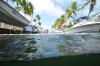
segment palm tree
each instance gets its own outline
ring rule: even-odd
[[[61,29],[61,27],[63,24],[64,22],[65,24],[65,18],[64,20],[65,16],[63,14],[61,17],[56,20],[54,25],[52,25],[52,28],[56,28]]]
[[[41,18],[40,15],[36,15],[35,18],[34,20],[33,18],[33,22],[35,22],[35,25],[33,26],[36,26],[38,30],[41,28],[41,24],[42,24],[40,21]]]
[[[39,27],[41,27],[41,24],[40,19],[41,19],[40,15],[36,15],[36,20],[37,18]]]
[[[90,14],[93,10],[96,3],[96,0],[91,0],[90,3],[90,7],[88,16],[89,14],[90,16]]]
[[[26,6],[23,6],[24,10],[25,15],[26,14],[30,14],[29,15],[33,14],[33,11],[34,9],[31,3],[31,2],[27,3],[26,2]]]
[[[39,20],[41,19],[39,15],[36,15],[37,20],[41,21]]]
[[[78,6],[77,8],[78,5],[76,1],[72,1],[71,5],[67,7],[66,12],[65,16],[66,14],[66,18],[64,19],[68,19],[71,18],[69,17],[74,18],[74,15],[77,16],[76,12],[78,11]]]
[[[36,19],[33,19],[34,22],[36,22]]]
[[[52,25],[53,30],[54,29],[59,27],[60,25],[60,18],[59,18],[55,21],[54,25]]]
[[[86,0],[86,4],[85,2],[84,5],[79,9],[84,9],[84,7],[87,7],[85,6],[90,5],[89,10],[89,12],[88,17],[92,11],[93,11],[94,7],[96,4],[96,0]]]
[[[60,18],[59,18],[55,21],[54,25],[52,25],[53,30],[54,29],[57,28],[58,29],[62,29],[62,26],[71,15],[71,12],[69,8],[68,9],[67,7],[66,12],[65,14],[60,16]]]
[[[25,0],[13,0],[11,1],[16,2],[17,6],[15,9],[18,11],[23,10],[24,13],[28,15],[34,14],[33,13],[34,7],[31,3],[32,2],[28,2],[28,0],[27,1]]]
[[[71,28],[73,26],[72,23],[68,23],[70,24],[66,25],[67,28]]]
[[[58,18],[55,22],[53,26],[52,24],[52,28],[60,28],[60,30],[63,24],[64,22],[65,24],[66,20],[70,19],[68,18],[73,18],[73,20],[75,20],[74,16],[77,17],[77,11],[82,10],[85,6],[90,5],[90,7],[88,17],[93,10],[96,3],[96,0],[86,0],[86,4],[85,2],[84,5],[83,4],[81,8],[75,0],[73,0],[73,1],[70,6],[67,7],[66,12],[63,16],[63,17]],[[67,26],[67,28],[70,28],[74,25],[72,23],[68,23],[70,24],[65,26]],[[79,6],[79,7],[78,8],[78,6]]]
[[[66,12],[66,13],[56,20],[55,24],[51,27],[53,28],[57,28],[56,27],[62,28],[61,27],[66,21],[67,20],[71,17],[72,18],[74,18],[74,15],[77,16],[76,12],[78,11],[78,6],[77,8],[78,5],[76,1],[73,1],[70,6],[67,7]]]
[[[41,24],[43,23],[39,22],[38,23],[38,24],[41,28]]]
[[[69,6],[66,10],[65,16],[65,20],[67,20],[71,17],[72,13],[70,8]]]
[[[78,11],[78,5],[76,1],[73,1],[71,5],[71,11],[73,15],[74,17],[74,15],[77,16],[76,12]]]

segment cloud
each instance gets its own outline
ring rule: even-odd
[[[63,4],[65,0],[51,0],[53,1],[60,4]]]
[[[64,12],[59,6],[55,6],[54,2],[51,0],[30,0],[34,6],[35,8],[34,13],[39,14],[44,13],[48,13],[49,15],[52,14],[50,15],[61,16],[59,15],[64,14]]]

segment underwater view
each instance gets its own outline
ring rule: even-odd
[[[35,35],[31,34],[26,34],[28,35],[20,34],[11,34],[5,35],[7,34],[0,35],[0,62],[9,61],[28,61],[41,59],[46,58],[58,57],[63,56],[73,56],[85,54],[93,54],[100,53],[100,33],[76,33],[74,34],[33,34]]]
[[[0,0],[0,66],[47,66],[100,66],[100,0]]]

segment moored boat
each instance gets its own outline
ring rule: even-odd
[[[84,20],[84,19],[80,21],[80,22],[76,24],[72,27],[64,32],[67,33],[99,33],[100,31],[100,13],[98,14],[96,14],[92,16],[92,18],[87,19],[89,20]]]

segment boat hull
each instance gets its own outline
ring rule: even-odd
[[[67,33],[96,33],[100,32],[100,23],[95,23],[97,24],[92,24],[80,26],[72,28],[64,32]]]

